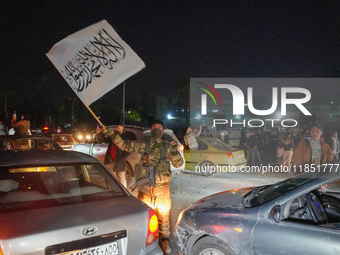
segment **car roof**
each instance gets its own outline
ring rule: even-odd
[[[143,131],[147,129],[145,128],[140,126],[128,125],[124,125],[123,127],[127,129],[137,129]],[[117,125],[111,125],[108,127],[113,128],[117,127],[115,126]]]
[[[80,152],[59,150],[28,150],[24,151],[20,150],[8,150],[0,152],[0,166],[8,166],[41,165],[68,164],[73,163],[75,164],[80,163],[98,163],[99,161],[93,157]]]
[[[29,140],[27,139],[32,140],[53,140],[52,137],[40,136],[16,136],[18,137],[14,137],[14,139],[19,140]]]
[[[68,133],[54,133],[50,135],[54,136],[74,136],[72,134]]]

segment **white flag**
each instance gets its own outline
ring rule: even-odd
[[[131,76],[138,72],[145,67],[144,63],[139,57],[120,37],[107,21],[103,20],[71,35],[54,45],[50,51],[46,55],[82,101],[88,106]]]

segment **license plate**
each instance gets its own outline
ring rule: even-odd
[[[68,252],[55,254],[58,255],[95,255],[93,254],[100,255],[118,255],[119,253],[119,248],[118,243],[119,242],[116,241],[106,244],[89,248],[82,249]]]

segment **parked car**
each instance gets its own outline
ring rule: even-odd
[[[235,171],[239,170],[242,166],[246,166],[247,161],[244,154],[244,151],[237,148],[232,147],[226,144],[220,140],[216,138],[206,137],[197,137],[198,149],[196,150],[184,150],[184,155],[186,163],[185,169],[197,172],[201,172],[202,175],[209,176],[217,172],[224,172]]]
[[[334,169],[339,167],[340,160],[335,164],[330,164],[323,173],[325,165],[318,172],[301,174],[278,183],[264,186],[231,190],[206,197],[192,204],[180,213],[175,229],[175,238],[181,255],[224,254],[232,255],[237,254],[326,254],[340,254],[340,174]]]
[[[66,134],[60,133],[62,134],[52,134],[52,139],[56,142],[65,150],[72,150],[72,149],[76,143],[75,139],[73,138],[72,134]]]
[[[58,150],[62,150],[62,149],[52,138],[48,137],[24,136],[26,137],[11,135],[7,135],[9,136],[0,136],[0,151],[5,150],[34,150],[32,149],[39,150],[48,150],[52,149]]]
[[[62,150],[50,150],[42,151],[38,150],[20,151],[8,150],[0,153],[0,224],[2,228],[0,232],[0,254],[33,254],[37,255],[74,254],[163,254],[158,243],[158,220],[154,211],[132,195],[115,179],[113,174],[101,163],[93,157],[82,153]]]

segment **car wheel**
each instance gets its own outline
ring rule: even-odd
[[[230,248],[222,240],[212,237],[208,236],[208,237],[201,238],[193,247],[191,250],[190,255],[232,255],[234,254]]]
[[[316,223],[326,222],[327,220],[327,215],[319,200],[314,193],[309,193],[307,196],[307,205],[311,214],[313,221]]]
[[[208,161],[205,161],[200,164],[200,171],[203,176],[210,176],[214,174],[215,172],[216,174],[216,168],[214,164]]]

